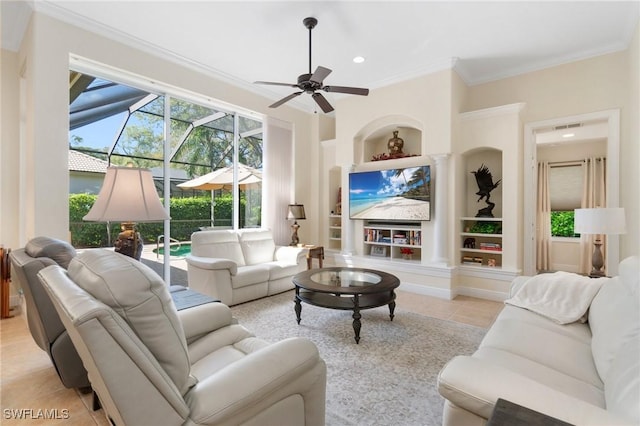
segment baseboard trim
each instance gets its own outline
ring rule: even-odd
[[[402,282],[400,285],[399,290],[427,296],[437,297],[448,300],[451,300],[456,296],[452,294],[451,289],[446,289],[428,286],[405,282]]]
[[[13,308],[21,305],[21,296],[19,295],[11,295],[10,297],[9,304],[10,308]]]
[[[481,289],[468,287],[460,287],[460,286],[456,288],[456,295],[460,295],[477,298],[495,301],[503,301],[509,298],[509,293]]]

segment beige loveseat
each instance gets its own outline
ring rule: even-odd
[[[193,233],[191,239],[191,254],[187,256],[189,287],[198,292],[209,295],[220,300],[229,306],[283,292],[293,288],[292,277],[306,268],[306,256],[303,248],[276,245],[271,231],[267,229],[244,229],[239,231],[229,230],[221,230],[201,231]]]
[[[640,425],[640,269],[638,256],[633,256],[620,263],[620,276],[583,282],[587,287],[601,281],[588,305],[588,320],[585,324],[579,320],[563,325],[530,309],[543,312],[550,305],[554,311],[574,307],[580,295],[568,292],[564,301],[550,299],[524,308],[507,303],[473,356],[456,356],[440,372],[438,383],[439,392],[445,399],[443,425],[484,425],[491,414],[498,397],[576,425]],[[555,273],[534,277],[520,277],[514,281],[510,300],[522,301],[526,288],[536,284],[532,294],[541,294],[543,299],[553,293],[547,289],[540,291]]]

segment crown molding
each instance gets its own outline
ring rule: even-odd
[[[56,4],[48,1],[37,1],[35,5],[35,12],[44,14],[52,18],[133,48],[200,73],[208,75],[220,81],[274,101],[280,99],[281,95],[265,88],[245,81],[215,68],[204,65],[178,53],[114,29],[98,21],[92,20],[63,8]],[[299,100],[294,100],[287,103],[287,106],[309,113],[315,112],[313,106]]]

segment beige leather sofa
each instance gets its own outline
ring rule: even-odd
[[[220,303],[209,303],[177,311],[166,286],[157,274],[140,262],[109,250],[91,250],[80,254],[72,260],[67,271],[56,265],[45,268],[38,275],[55,306],[87,370],[91,384],[113,425],[323,425],[325,418],[326,367],[313,343],[303,338],[292,338],[270,344],[253,336],[247,329],[233,322],[229,307]]]
[[[301,248],[276,245],[271,231],[267,229],[244,229],[238,231],[226,230],[199,231],[191,235],[191,254],[187,256],[189,287],[198,292],[209,295],[230,306],[293,289],[292,276],[306,268],[306,252]]]
[[[576,425],[640,425],[640,269],[638,256],[634,256],[621,261],[619,269],[620,275],[604,282],[590,303],[587,323],[576,322],[562,325],[529,310],[507,304],[473,356],[456,356],[440,372],[438,383],[439,392],[445,399],[443,425],[483,425],[490,416],[498,397]],[[512,297],[525,283],[528,277],[520,277],[513,282]]]

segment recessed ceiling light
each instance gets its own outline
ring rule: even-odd
[[[356,63],[363,63],[365,60],[365,58],[361,56],[357,56],[353,58],[353,62]]]
[[[575,135],[575,133],[567,133],[562,135],[563,138],[567,138],[574,137]]]

